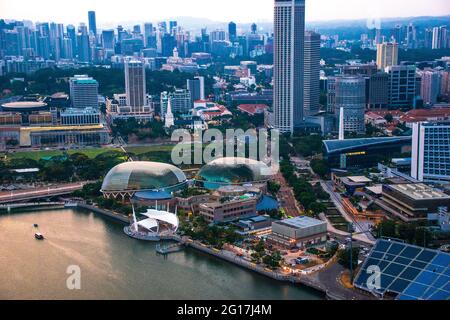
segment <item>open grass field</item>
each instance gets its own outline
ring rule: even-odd
[[[126,151],[137,155],[145,154],[151,152],[171,152],[174,146],[175,145],[159,145],[157,146],[149,146],[129,147],[125,147]]]
[[[50,150],[28,151],[24,151],[8,152],[8,157],[15,159],[28,159],[39,160],[43,158],[48,157],[61,156],[66,152],[69,154],[81,153],[86,155],[90,158],[94,158],[100,154],[110,151],[121,151],[120,149],[110,148],[91,148],[87,149],[74,149],[65,151],[55,150]]]
[[[8,157],[12,159],[28,159],[39,160],[43,158],[48,157],[60,156],[67,152],[70,155],[76,153],[81,153],[86,155],[90,158],[94,158],[101,154],[106,152],[113,151],[124,152],[118,148],[86,148],[84,149],[73,149],[65,151],[61,150],[48,150],[26,151],[9,151],[7,154]],[[174,145],[158,145],[156,146],[150,146],[128,147],[125,149],[129,152],[138,155],[144,154],[152,152],[158,153],[162,153],[166,152],[170,154]],[[0,156],[4,156],[6,154],[4,152],[0,152]]]

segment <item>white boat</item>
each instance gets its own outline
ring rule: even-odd
[[[44,240],[44,236],[40,233],[35,233],[35,238],[38,240]]]

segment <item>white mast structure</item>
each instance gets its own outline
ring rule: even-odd
[[[339,140],[341,141],[345,140],[345,136],[344,119],[344,107],[342,107],[340,108],[339,127]],[[347,157],[343,152],[340,157],[340,165],[341,169],[346,169],[347,165]]]
[[[133,218],[134,225],[135,227],[135,231],[138,232],[138,227],[135,211],[134,206],[132,203]]]
[[[339,140],[345,140],[344,120],[344,107],[341,107],[340,109],[339,126]]]

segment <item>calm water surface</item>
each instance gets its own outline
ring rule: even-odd
[[[321,295],[307,288],[281,283],[259,275],[191,249],[169,255],[167,259],[155,254],[155,244],[131,239],[124,234],[121,225],[88,212],[65,209],[22,213],[0,214],[0,299],[165,299],[169,300],[188,299],[322,299]],[[68,290],[66,286],[67,269],[71,264],[81,267],[81,290]],[[34,223],[39,224],[39,229],[46,237],[45,241],[34,240]]]

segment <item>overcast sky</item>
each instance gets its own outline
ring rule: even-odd
[[[174,17],[185,16],[211,19],[215,21],[224,22],[232,20],[236,22],[254,22],[271,20],[273,15],[273,0],[127,0],[9,0],[0,0],[0,18],[39,21],[53,21],[67,24],[72,23],[87,22],[87,10],[96,10],[98,27],[112,24],[116,21],[146,21],[153,22]],[[432,15],[445,15],[450,14],[450,0],[306,0],[307,21],[317,21],[341,19],[355,19],[368,18],[373,16],[386,17],[402,17]]]

